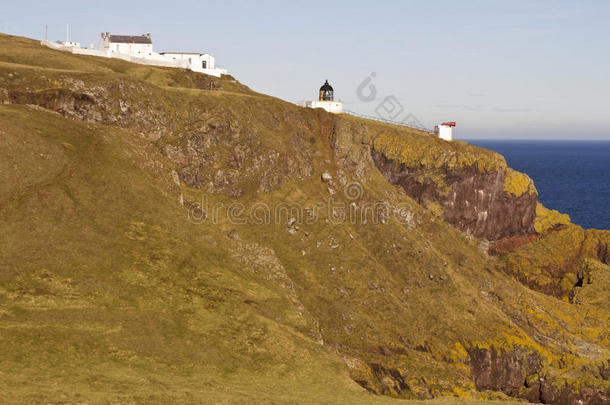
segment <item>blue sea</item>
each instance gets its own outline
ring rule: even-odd
[[[610,141],[543,141],[467,140],[468,143],[496,151],[505,157],[509,166],[521,172],[527,173],[534,181],[539,194],[539,200],[547,207],[570,215],[572,222],[584,227],[610,230]]]

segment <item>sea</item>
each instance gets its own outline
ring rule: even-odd
[[[526,173],[533,179],[539,194],[539,201],[547,207],[569,214],[572,222],[587,228],[603,229],[610,230],[610,141],[588,141],[488,140],[467,140],[468,143],[496,151],[504,156],[509,166],[516,170]]]

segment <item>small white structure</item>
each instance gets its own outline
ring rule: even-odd
[[[332,87],[328,82],[327,79],[321,88],[320,87],[319,94],[319,100],[315,101],[305,101],[304,104],[305,107],[314,108],[322,108],[328,112],[337,114],[341,114],[343,111],[342,101],[334,101],[334,91]]]
[[[117,35],[112,35],[108,32],[101,34],[100,50],[104,51],[108,51],[111,53],[117,53],[137,57],[141,57],[152,56],[153,52],[152,42],[150,33],[144,34],[139,36]]]
[[[456,126],[456,122],[445,122],[435,127],[435,132],[439,137],[440,138],[447,141],[451,141],[452,139],[452,128]]]
[[[58,42],[61,46],[70,47],[76,47],[80,48],[80,44],[79,42],[69,41],[58,41],[57,44]]]
[[[108,32],[101,34],[100,50],[81,48],[79,42],[66,41],[58,42],[42,41],[42,44],[52,48],[78,54],[122,59],[130,62],[148,65],[188,69],[197,72],[219,77],[223,74],[227,74],[227,70],[216,67],[214,56],[206,53],[190,53],[182,52],[160,53],[154,52],[150,33],[137,36],[123,35],[113,35]]]
[[[215,57],[209,54],[205,53],[172,52],[171,52],[163,52],[159,54],[176,61],[180,61],[186,64],[188,68],[194,71],[215,75],[212,73],[216,71],[215,61]]]
[[[60,45],[60,46],[69,47],[75,47],[80,48],[80,44],[79,42],[71,41],[70,38],[70,29],[69,24],[67,24],[66,29],[66,41],[57,41],[56,43]],[[46,38],[46,33],[45,36]]]

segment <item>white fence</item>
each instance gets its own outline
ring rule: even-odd
[[[394,121],[390,120],[379,117],[366,115],[347,110],[344,110],[344,113],[358,117],[377,121],[405,127],[418,130],[432,134],[436,134],[436,132],[421,125],[406,122],[402,122]]]

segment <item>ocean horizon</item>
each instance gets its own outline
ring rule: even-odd
[[[547,207],[569,215],[572,222],[585,228],[605,229],[610,231],[610,212],[609,208],[610,194],[610,141],[598,140],[526,140],[468,139],[465,142],[498,152],[503,155],[511,168],[527,174],[532,178],[539,193],[539,201]]]

